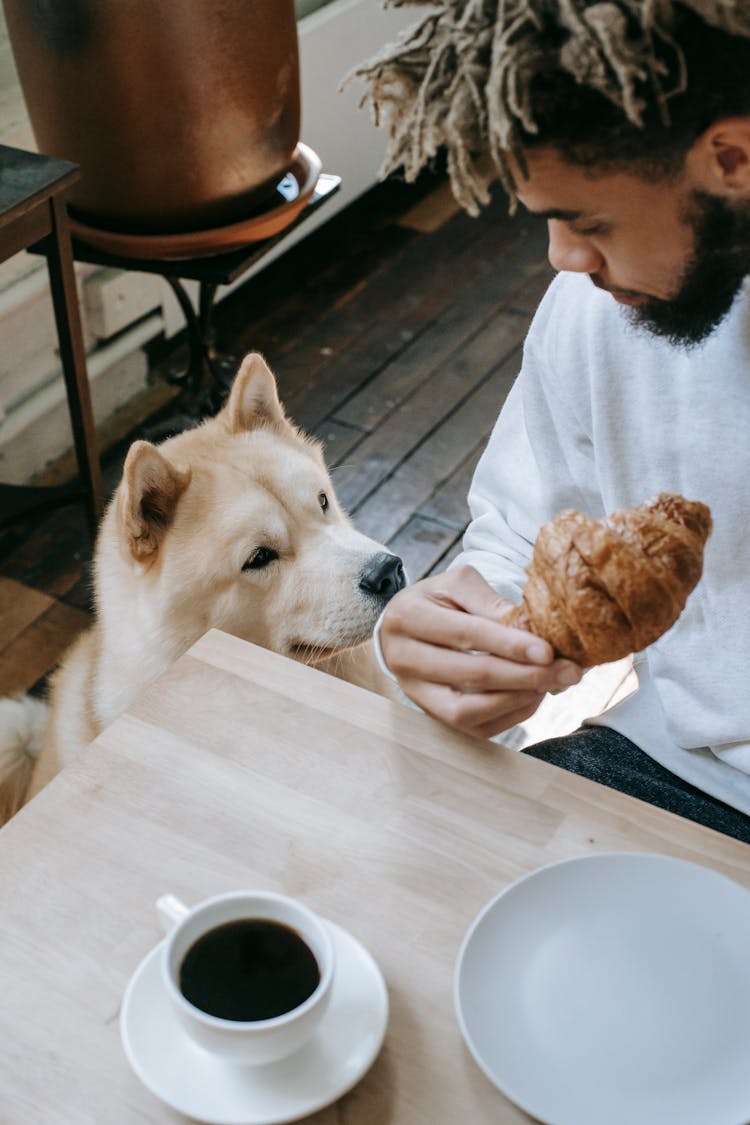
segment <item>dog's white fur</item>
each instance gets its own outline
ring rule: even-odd
[[[210,627],[216,627],[289,656],[315,663],[366,641],[387,598],[359,588],[363,569],[385,548],[355,530],[336,501],[318,444],[303,436],[284,416],[272,373],[257,353],[245,357],[225,407],[216,417],[157,446],[136,441],[126,457],[122,481],[103,519],[94,556],[96,620],[69,649],[52,681],[50,718],[39,762],[41,704],[30,699],[4,701],[0,716],[0,813],[8,815],[47,781]]]

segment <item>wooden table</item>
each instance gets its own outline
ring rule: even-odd
[[[535,760],[454,733],[416,712],[217,632],[210,632],[0,833],[0,1028],[0,1119],[4,1125],[125,1125],[183,1121],[153,1098],[130,1072],[120,1046],[117,1014],[125,984],[140,960],[160,937],[152,902],[168,890],[190,903],[230,889],[257,887],[289,892],[351,931],[372,951],[384,973],[392,1002],[389,1029],[382,1053],[364,1080],[338,1104],[310,1118],[318,1125],[457,1125],[517,1125],[530,1120],[487,1082],[464,1047],[451,1004],[454,960],[463,935],[480,908],[510,881],[549,861],[615,849],[663,852],[706,864],[750,887],[750,847]]]

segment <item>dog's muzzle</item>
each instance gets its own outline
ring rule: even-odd
[[[406,585],[406,580],[402,561],[399,557],[386,552],[380,552],[371,558],[360,573],[359,588],[366,593],[387,601]]]

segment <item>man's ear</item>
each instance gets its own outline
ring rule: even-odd
[[[286,421],[278,396],[275,378],[262,356],[258,353],[249,353],[243,360],[235,379],[227,402],[218,416],[224,423],[231,434],[250,430],[264,423],[270,422],[278,425]]]
[[[724,118],[715,122],[698,138],[688,154],[687,163],[692,176],[693,186],[710,194],[723,196],[728,201],[743,198],[750,201],[750,116]]]
[[[145,441],[136,441],[129,449],[124,466],[122,482],[118,494],[118,513],[129,550],[135,560],[145,562],[156,555],[166,532],[173,520],[178,500],[190,483],[191,475],[190,470],[181,470],[170,463],[155,446]]]

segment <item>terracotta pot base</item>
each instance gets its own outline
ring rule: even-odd
[[[120,256],[149,260],[167,258],[173,259],[202,257],[233,250],[269,238],[283,230],[295,220],[314,192],[322,167],[320,158],[310,147],[300,143],[295,150],[291,169],[278,184],[272,198],[263,210],[254,213],[246,219],[224,226],[179,233],[158,234],[109,231],[89,224],[71,214],[70,221],[71,232],[75,237],[100,250]]]

